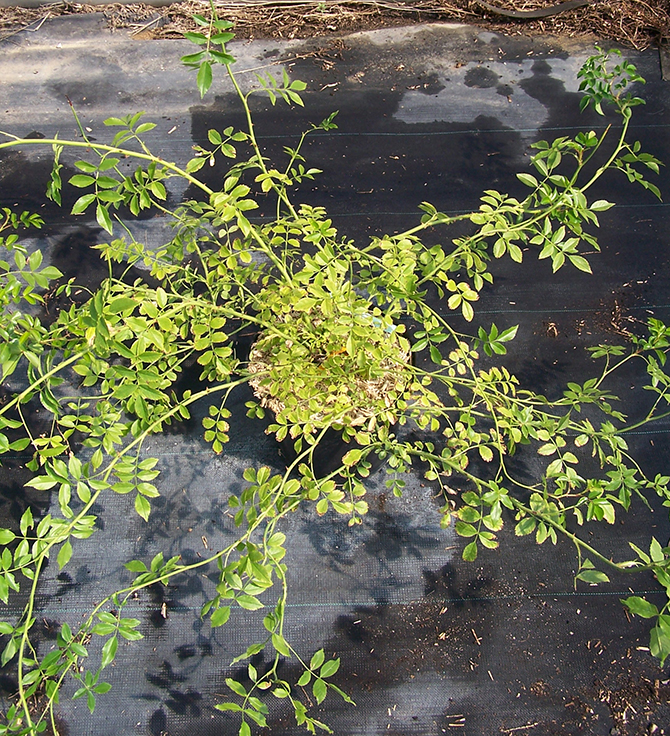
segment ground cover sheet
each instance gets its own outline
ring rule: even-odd
[[[358,703],[355,708],[328,698],[319,715],[339,734],[596,734],[647,734],[670,724],[670,670],[660,671],[648,653],[645,622],[628,620],[618,599],[630,593],[628,580],[613,577],[610,585],[572,587],[575,559],[568,544],[538,546],[503,532],[500,552],[482,554],[474,565],[459,559],[464,541],[440,527],[434,490],[417,475],[410,475],[404,499],[385,496],[383,469],[369,480],[370,513],[360,528],[350,530],[343,521],[302,511],[287,524],[291,578],[287,635],[305,656],[321,647],[343,659],[337,681]],[[417,205],[425,200],[450,213],[476,208],[483,188],[523,193],[514,173],[527,169],[530,143],[605,125],[610,121],[580,112],[575,73],[594,47],[585,42],[507,37],[465,26],[431,25],[310,41],[231,44],[240,78],[251,84],[253,68],[284,69],[308,83],[304,110],[273,107],[260,98],[254,107],[259,136],[269,155],[279,155],[309,123],[338,110],[338,131],[313,137],[305,152],[309,164],[326,172],[299,194],[302,201],[326,206],[340,231],[353,238],[400,230],[418,221]],[[201,102],[191,74],[177,63],[190,46],[180,41],[139,41],[107,30],[98,15],[51,19],[35,33],[18,34],[0,46],[0,127],[19,134],[77,136],[67,101],[72,100],[92,138],[102,141],[104,117],[143,110],[158,126],[147,139],[166,159],[188,160],[192,144],[206,145],[206,130],[244,122],[229,86],[221,83]],[[601,254],[593,258],[593,276],[565,269],[552,276],[549,264],[527,256],[522,266],[499,264],[494,285],[478,303],[479,313],[502,328],[520,324],[508,362],[523,384],[555,397],[569,380],[590,375],[585,346],[620,340],[649,315],[670,319],[668,206],[620,178],[611,177],[592,194],[621,204],[602,217]],[[226,497],[241,488],[243,469],[254,463],[281,467],[282,458],[261,424],[244,418],[247,388],[236,395],[230,445],[216,458],[202,439],[198,419],[152,441],[146,451],[160,457],[161,494],[148,525],[131,513],[125,497],[106,498],[103,530],[76,548],[73,561],[60,576],[54,568],[39,594],[45,652],[60,622],[76,623],[105,590],[130,579],[122,563],[162,552],[189,560],[221,545],[231,533]],[[238,722],[212,708],[226,694],[225,677],[242,671],[228,666],[260,630],[260,621],[238,610],[243,636],[229,627],[213,630],[197,616],[204,599],[202,580],[197,575],[138,599],[131,614],[141,619],[145,640],[124,647],[107,677],[113,687],[91,717],[83,701],[61,703],[61,731],[72,736],[235,734]],[[42,197],[50,165],[47,155],[25,150],[0,157],[0,205],[36,209],[49,223],[35,242],[68,277],[91,285],[105,275],[90,247],[102,237],[95,223],[66,215],[75,195],[58,211]],[[661,78],[657,52],[627,53],[649,82],[641,92],[649,102],[635,117],[634,134],[657,157],[670,161],[668,122],[669,88]],[[25,505],[23,457],[0,470],[0,526],[7,526]],[[668,471],[668,425],[635,436],[638,455],[650,472]],[[623,522],[628,539],[668,538],[667,511],[637,512]],[[643,410],[643,376],[630,372],[615,386],[630,415]],[[137,238],[158,245],[167,223],[156,217],[132,224]],[[269,733],[286,736],[300,732],[279,702],[272,708]],[[618,526],[592,530],[616,558],[626,554]],[[529,454],[518,457],[519,468],[532,478],[536,460]],[[12,698],[10,667],[0,680],[5,704]],[[654,582],[635,579],[635,592],[654,591]],[[214,166],[206,175],[214,183],[223,171]],[[657,183],[668,194],[666,172]],[[173,200],[192,193],[174,189]]]

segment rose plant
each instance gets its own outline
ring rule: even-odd
[[[96,246],[110,273],[82,304],[70,298],[77,286],[20,241],[24,229],[42,224],[38,215],[3,211],[0,244],[0,367],[3,383],[14,381],[0,408],[0,453],[30,452],[28,488],[51,494],[51,512],[40,516],[28,505],[16,527],[0,530],[0,600],[23,600],[22,615],[0,623],[5,641],[0,662],[16,669],[18,697],[4,715],[0,734],[58,733],[56,716],[62,683],[72,677],[93,712],[97,697],[111,689],[102,676],[115,657],[119,641],[141,639],[140,621],[123,615],[125,605],[144,590],[213,564],[219,572],[201,613],[215,628],[226,624],[235,605],[261,616],[267,633],[234,661],[244,661],[266,648],[274,653],[271,666],[261,673],[249,662],[247,685],[229,677],[231,700],[215,706],[240,718],[239,735],[266,724],[271,697],[291,705],[297,722],[312,732],[329,727],[309,715],[305,687],[320,704],[330,692],[350,700],[331,680],[340,663],[320,650],[305,661],[283,634],[288,590],[283,519],[302,504],[314,504],[317,514],[344,514],[354,526],[367,511],[365,481],[374,462],[385,461],[387,489],[400,496],[406,471],[421,472],[442,496],[439,513],[467,542],[461,555],[467,560],[496,547],[505,521],[540,544],[565,538],[575,546],[578,564],[575,580],[594,585],[609,579],[606,571],[651,572],[670,597],[670,548],[652,536],[645,550],[633,545],[630,559],[614,561],[579,535],[589,523],[608,522],[651,497],[670,507],[669,476],[648,477],[628,449],[625,433],[635,428],[617,408],[607,380],[622,366],[636,360],[647,375],[651,403],[643,424],[668,415],[669,378],[664,368],[670,341],[670,328],[655,318],[625,345],[598,345],[589,350],[598,367],[585,383],[571,382],[556,401],[523,387],[501,361],[517,330],[476,321],[475,305],[497,258],[521,262],[524,249],[532,249],[556,271],[565,267],[591,272],[584,249],[598,250],[594,229],[612,202],[588,199],[589,189],[604,175],[616,170],[660,196],[642,172],[657,172],[660,162],[628,139],[632,109],[643,102],[628,87],[643,82],[632,64],[598,50],[579,72],[584,107],[615,109],[621,126],[533,144],[532,173],[517,174],[529,191],[524,199],[486,189],[477,210],[452,217],[423,202],[421,220],[405,232],[380,235],[361,245],[340,236],[324,209],[293,201],[294,186],[321,173],[307,166],[301,153],[306,136],[336,127],[334,114],[304,133],[281,166],[266,159],[256,135],[248,98],[259,91],[291,105],[302,105],[300,81],[265,74],[248,93],[238,85],[229,51],[230,23],[210,17],[195,16],[201,31],[185,35],[199,48],[181,60],[196,71],[200,94],[209,92],[217,64],[228,74],[247,119],[246,130],[209,130],[209,145],[181,164],[164,160],[150,150],[142,135],[155,127],[138,113],[105,121],[116,132],[109,143],[92,142],[80,124],[81,140],[27,139],[3,132],[0,149],[51,145],[55,157],[47,195],[60,204],[63,151],[82,151],[69,185],[82,190],[71,213],[92,213],[109,238]],[[273,411],[268,431],[292,445],[293,455],[284,471],[249,466],[244,491],[227,499],[236,529],[233,542],[206,558],[186,564],[178,557],[127,561],[133,582],[100,600],[76,631],[63,622],[53,648],[43,653],[35,643],[36,597],[48,561],[66,567],[76,543],[96,533],[96,501],[104,494],[125,494],[145,521],[160,490],[158,460],[142,449],[147,438],[205,405],[204,436],[215,454],[225,450],[231,416],[226,402],[238,386],[249,381],[259,400],[247,404],[250,417]],[[622,602],[630,612],[652,620],[650,649],[663,665],[670,652],[670,608],[632,595]],[[172,237],[155,250],[137,241],[125,223],[152,208],[172,218]],[[321,441],[334,430],[347,446],[337,467],[321,473],[313,461]],[[508,459],[520,452],[539,454],[544,467],[533,483],[516,476]],[[231,160],[220,189],[213,190],[197,174],[207,162]],[[424,244],[423,232],[468,223],[449,247]],[[166,181],[184,180],[200,196],[170,207]],[[277,665],[290,656],[303,666],[297,683],[284,680]],[[251,215],[262,197],[274,197],[274,217],[258,222]],[[180,377],[194,362],[199,367],[197,387],[185,389]],[[54,296],[60,308],[47,322],[36,308]],[[31,405],[47,410],[49,421],[35,428]],[[237,338],[243,331],[256,335],[251,351]],[[465,490],[455,496],[449,487],[455,478]]]

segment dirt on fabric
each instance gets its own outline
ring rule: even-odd
[[[419,22],[451,21],[478,25],[496,32],[526,35],[549,34],[572,37],[588,34],[638,50],[670,40],[670,0],[515,0],[419,0],[404,2],[400,0],[217,0],[215,4],[221,17],[234,21],[237,38],[298,39],[370,30]],[[195,13],[207,14],[210,4],[204,0],[187,0],[162,7],[152,7],[141,3],[131,4],[88,5],[65,2],[42,5],[38,8],[0,7],[0,41],[23,30],[34,30],[47,19],[66,14],[103,12],[111,29],[128,29],[140,39],[180,37],[183,32],[195,28],[191,17]]]

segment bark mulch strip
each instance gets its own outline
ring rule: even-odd
[[[639,50],[670,40],[670,0],[546,0],[416,0],[410,3],[399,0],[214,0],[220,14],[234,22],[237,38],[304,38],[402,25],[413,22],[446,21],[466,22],[508,34],[550,34],[568,37],[589,34]],[[141,3],[133,4],[88,5],[65,2],[43,5],[37,8],[0,8],[0,41],[22,30],[34,30],[47,19],[68,14],[103,12],[111,29],[131,29],[134,35],[144,38],[168,38],[180,36],[183,31],[194,29],[191,17],[194,13],[207,14],[209,3],[204,0],[188,0],[163,7],[151,7]]]

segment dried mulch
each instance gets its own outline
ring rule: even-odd
[[[452,21],[469,23],[510,34],[551,34],[570,37],[589,34],[639,50],[670,39],[670,0],[499,0],[419,0],[404,2],[400,0],[214,0],[220,15],[234,22],[237,38],[304,38],[380,28],[417,22]],[[163,7],[151,7],[141,3],[133,4],[88,5],[65,2],[43,5],[38,8],[0,8],[0,41],[23,30],[36,30],[46,19],[68,14],[103,12],[111,29],[129,29],[133,35],[143,38],[173,38],[194,27],[191,17],[194,13],[206,14],[209,6],[207,0],[188,0]]]

